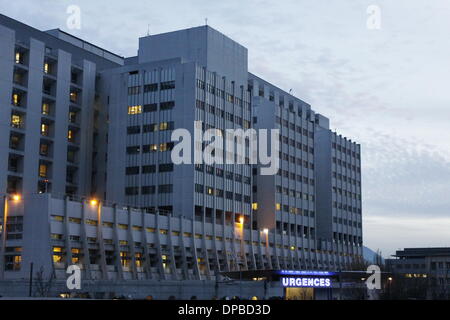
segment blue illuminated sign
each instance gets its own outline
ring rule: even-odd
[[[331,276],[335,274],[334,272],[324,271],[317,271],[299,270],[280,270],[278,273],[282,275],[293,275],[312,276]]]
[[[331,287],[331,279],[327,278],[323,278],[317,277],[319,278],[301,277],[281,277],[281,282],[284,287],[313,287],[322,288]]]

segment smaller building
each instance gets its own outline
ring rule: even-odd
[[[433,248],[407,248],[397,251],[393,259],[387,259],[386,264],[387,268],[396,274],[401,274],[407,279],[414,279],[421,282],[426,288],[426,297],[435,299],[438,298],[450,298],[450,247],[435,247]]]

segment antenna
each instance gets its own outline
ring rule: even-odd
[[[208,19],[206,16],[205,21],[205,25],[208,26]]]
[[[292,87],[289,91],[289,94],[291,94],[293,90]]]
[[[150,36],[150,24],[148,24],[147,36]]]

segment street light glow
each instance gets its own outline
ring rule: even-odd
[[[12,197],[13,200],[16,201],[20,201],[21,200],[21,196],[18,194],[14,194]]]
[[[91,198],[90,203],[92,206],[95,206],[99,203],[98,202],[96,199],[92,199]]]

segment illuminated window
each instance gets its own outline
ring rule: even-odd
[[[71,249],[72,257],[72,264],[76,264],[79,263],[80,249],[78,248],[73,248]]]
[[[129,115],[133,115],[142,113],[142,107],[141,105],[137,105],[135,106],[129,106],[128,109],[128,113]]]
[[[49,125],[48,125],[44,123],[42,123],[41,126],[41,135],[46,136],[48,136],[49,132]]]
[[[44,73],[48,74],[49,72],[49,64],[48,63],[44,63]]]
[[[276,203],[276,205],[275,206],[277,211],[281,210],[281,204],[280,203]]]
[[[212,195],[214,193],[214,189],[210,187],[208,187],[206,188],[207,194]]]
[[[58,263],[62,262],[63,254],[63,248],[61,247],[53,247],[53,261],[54,263]]]
[[[166,255],[162,255],[161,258],[163,267],[165,270],[168,266],[167,263],[168,261],[166,260],[168,260]]]
[[[48,115],[50,111],[50,107],[48,103],[43,103],[41,109],[41,113],[44,115]]]
[[[125,252],[121,251],[120,254],[121,263],[123,267],[129,267],[130,263],[130,259],[128,255],[128,252]]]
[[[136,267],[142,267],[142,253],[135,253],[135,257]]]
[[[76,103],[77,101],[77,93],[75,92],[70,92],[70,101]]]
[[[74,142],[74,134],[73,130],[69,129],[68,132],[68,133],[67,137],[69,142]]]
[[[12,114],[11,117],[11,126],[15,128],[21,128],[22,126],[22,119],[20,115]]]
[[[18,93],[13,93],[12,97],[12,101],[13,105],[18,106],[20,105],[20,97]]]
[[[161,143],[160,146],[160,150],[161,152],[169,150],[168,149],[168,144],[166,143]]]
[[[20,52],[16,52],[15,55],[15,63],[18,64],[22,63],[22,57]]]
[[[168,130],[168,123],[166,122],[161,122],[159,125],[159,130],[161,131]]]
[[[45,178],[46,176],[47,178],[47,169],[48,169],[46,164],[40,164],[39,167],[39,177]]]
[[[252,203],[252,208],[253,210],[257,210],[258,208],[258,204],[256,203]]]

